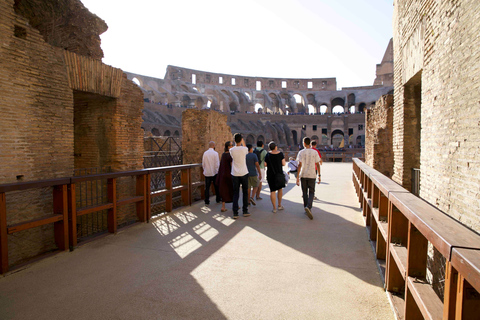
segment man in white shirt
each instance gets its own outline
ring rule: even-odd
[[[314,196],[315,190],[315,181],[316,177],[315,166],[318,165],[318,177],[319,179],[317,183],[320,184],[321,180],[320,167],[320,159],[319,155],[317,151],[311,148],[310,142],[311,142],[310,138],[306,137],[303,140],[303,144],[305,148],[300,151],[297,156],[298,166],[298,172],[296,184],[300,186],[300,179],[303,195],[303,202],[305,211],[307,215],[310,219],[314,219],[311,212]]]
[[[239,205],[239,193],[240,185],[242,185],[242,191],[243,195],[242,200],[243,208],[243,216],[249,216],[248,207],[249,200],[248,191],[248,171],[246,163],[246,156],[248,153],[248,149],[245,145],[245,143],[240,133],[236,133],[234,136],[235,146],[230,149],[230,154],[232,158],[232,171],[231,171],[233,183],[233,218],[236,219],[238,218]]]
[[[217,183],[216,182],[216,178],[218,173],[219,167],[219,154],[215,150],[215,142],[210,141],[208,150],[204,152],[202,160],[203,173],[205,177],[205,205],[209,205],[210,201],[210,187],[213,182],[215,190],[216,196],[216,201],[217,203],[221,202]]]

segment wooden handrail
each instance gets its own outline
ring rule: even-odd
[[[130,171],[118,172],[35,181],[6,184],[0,185],[0,274],[7,272],[9,268],[8,259],[8,235],[22,230],[26,230],[47,224],[54,224],[56,246],[61,250],[73,249],[77,244],[77,229],[76,225],[77,217],[83,215],[104,210],[108,210],[107,219],[109,232],[113,233],[117,232],[117,207],[135,203],[138,221],[145,222],[151,218],[151,197],[161,194],[166,196],[166,212],[172,211],[173,192],[181,192],[181,197],[185,205],[192,205],[192,188],[204,185],[202,181],[192,182],[191,169],[202,167],[200,163],[184,165],[161,167]],[[42,217],[21,222],[14,225],[7,226],[6,193],[14,191],[34,189],[53,186],[53,203],[52,214]],[[108,198],[105,203],[83,208],[76,208],[76,183],[99,180],[107,180],[107,190]],[[117,199],[117,179],[122,177],[136,177],[135,195],[123,198]],[[152,192],[150,187],[151,175],[162,172],[166,172],[166,188],[160,192]],[[181,184],[173,187],[172,178],[172,171],[181,171]]]
[[[400,312],[399,317],[433,319],[468,319],[478,315],[478,300],[473,300],[471,290],[475,290],[478,297],[480,290],[480,235],[479,235],[425,201],[412,194],[402,187],[358,159],[353,159],[353,183],[365,217],[366,225],[370,230],[370,239],[376,242],[376,255],[380,265],[386,265],[385,275],[386,291],[402,294],[404,299],[392,295],[392,301],[403,305],[394,308]],[[440,299],[426,279],[428,243],[432,244],[446,259],[446,265],[444,302]]]

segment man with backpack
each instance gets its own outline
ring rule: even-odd
[[[265,156],[267,155],[267,151],[264,149],[264,145],[263,141],[258,140],[260,141],[257,141],[257,147],[253,150],[255,151],[252,152],[256,154],[258,159],[261,172],[261,177],[259,185],[256,194],[256,199],[258,200],[262,200],[261,196],[260,198],[260,194],[262,187],[262,182],[266,182],[265,165]]]

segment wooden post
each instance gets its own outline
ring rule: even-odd
[[[61,250],[66,250],[69,248],[68,225],[68,208],[67,185],[60,185],[58,186],[54,186],[53,191],[53,208],[54,214],[58,214],[63,216],[63,220],[54,223],[54,236],[57,247]]]
[[[147,212],[146,214],[147,203],[146,182],[145,184],[146,176],[147,175],[139,175],[136,179],[136,195],[138,196],[142,196],[143,200],[139,202],[136,203],[136,210],[137,216],[140,222],[146,222],[147,220]]]
[[[453,267],[450,261],[447,261],[446,264],[445,285],[444,294],[444,301],[443,320],[455,320],[455,312],[457,293],[457,289],[458,275],[457,271]]]
[[[171,212],[173,208],[173,204],[172,179],[172,171],[169,171],[165,172],[165,180],[166,188],[168,191],[168,193],[166,195],[166,210],[167,212]]]
[[[6,198],[5,193],[0,193],[0,274],[5,274],[8,270],[8,246],[7,230],[6,207]]]
[[[193,184],[192,177],[192,172],[191,168],[188,168],[188,178],[189,182],[188,186],[189,186],[188,190],[189,200],[189,204],[187,205],[191,206],[193,201],[193,191],[192,182]]]
[[[108,195],[108,202],[113,204],[113,208],[109,209],[108,210],[108,219],[107,217],[108,225],[108,231],[111,233],[116,233],[117,231],[117,206],[116,185],[116,178],[115,178],[108,179],[107,193]]]
[[[189,194],[190,187],[189,174],[189,169],[185,169],[181,171],[181,185],[184,186],[185,186],[186,184],[187,188],[186,190],[182,190],[181,193],[183,204],[185,206],[186,206],[190,205]]]
[[[408,242],[407,271],[407,276],[415,277],[424,279],[426,276],[427,259],[428,241],[412,223],[409,223],[408,238]]]
[[[145,184],[147,199],[147,206],[146,211],[147,223],[151,218],[151,175],[152,174],[148,173],[145,180]]]
[[[468,282],[462,274],[458,274],[457,289],[457,295],[455,311],[455,319],[459,320],[462,319],[478,319],[480,312],[480,298],[478,293]]]
[[[386,260],[386,239],[383,239],[383,237],[381,232],[377,227],[376,246],[376,258],[380,260]]]
[[[68,205],[69,227],[69,234],[68,232],[69,238],[70,250],[74,250],[72,249],[77,246],[77,228],[76,223],[77,223],[76,200],[76,185],[73,183],[68,186]]]

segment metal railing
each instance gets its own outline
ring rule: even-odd
[[[387,292],[389,291],[398,319],[478,319],[480,302],[480,236],[420,198],[414,195],[376,170],[368,166],[357,158],[353,161],[353,183],[362,209],[370,239],[374,245],[376,258],[381,270]]]
[[[122,172],[104,173],[47,180],[7,184],[0,185],[0,274],[6,273],[10,268],[8,260],[8,236],[14,233],[46,225],[54,224],[54,240],[58,250],[65,250],[72,249],[77,245],[80,233],[78,221],[84,216],[100,212],[106,212],[104,224],[109,233],[116,233],[119,226],[119,217],[127,217],[120,226],[132,223],[132,215],[134,222],[148,222],[152,215],[152,206],[162,204],[165,212],[171,212],[176,205],[190,206],[194,199],[204,199],[204,183],[201,171],[201,164],[192,164]],[[7,224],[7,196],[17,191],[43,188],[52,187],[53,197],[53,203],[52,214],[10,225]],[[96,197],[100,201],[91,202],[87,199],[77,202],[77,194],[86,183],[93,182],[101,180],[106,180],[106,197]],[[24,199],[25,203],[35,202],[39,199]],[[154,178],[159,175],[163,178]],[[151,183],[156,179],[157,183]],[[135,207],[130,210],[131,205]],[[197,173],[192,172],[197,169]]]

